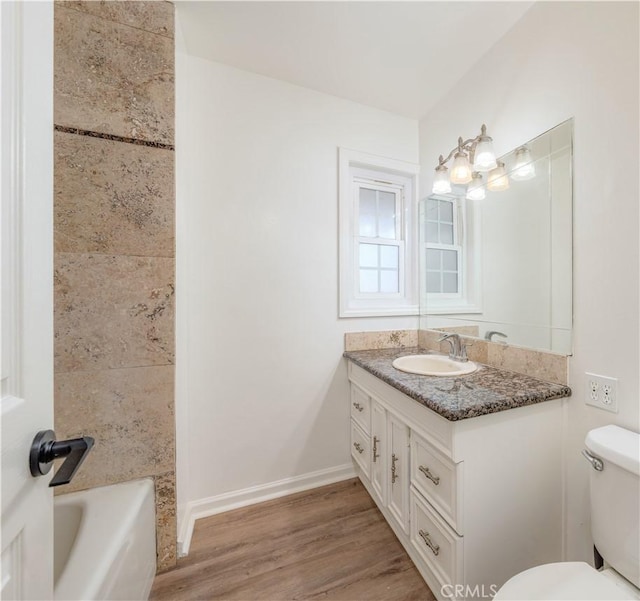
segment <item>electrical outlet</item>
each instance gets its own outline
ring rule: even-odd
[[[586,404],[608,411],[618,413],[617,398],[617,379],[598,375],[586,372]]]

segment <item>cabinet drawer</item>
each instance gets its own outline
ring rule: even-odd
[[[462,521],[462,475],[463,463],[456,464],[437,450],[424,439],[412,431],[411,436],[411,480],[413,484],[459,534],[463,534]]]
[[[370,443],[369,436],[351,419],[351,454],[363,471],[367,478],[369,478],[370,470]]]
[[[412,486],[410,494],[411,504],[411,528],[410,537],[411,543],[427,566],[435,575],[442,584],[463,583],[463,538],[456,534],[429,505]]]
[[[351,417],[368,435],[370,432],[370,397],[356,385],[352,384],[351,387]]]

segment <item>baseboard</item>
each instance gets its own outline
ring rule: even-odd
[[[354,466],[350,463],[264,484],[222,494],[186,503],[185,513],[181,521],[182,526],[178,535],[178,553],[181,557],[188,554],[194,527],[196,520],[220,513],[254,504],[356,477]]]

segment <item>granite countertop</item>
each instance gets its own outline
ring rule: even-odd
[[[425,406],[451,421],[455,421],[529,405],[554,399],[571,396],[571,389],[567,386],[548,382],[513,372],[498,369],[478,363],[478,370],[470,374],[452,377],[428,376],[409,374],[396,369],[392,365],[392,361],[401,356],[417,354],[429,354],[433,352],[420,348],[414,347],[344,352],[344,357]]]

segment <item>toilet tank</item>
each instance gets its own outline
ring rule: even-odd
[[[591,526],[594,543],[605,562],[637,587],[640,587],[640,435],[617,426],[611,425],[591,430],[587,435],[584,443],[591,454],[602,460],[603,470],[590,469]]]

